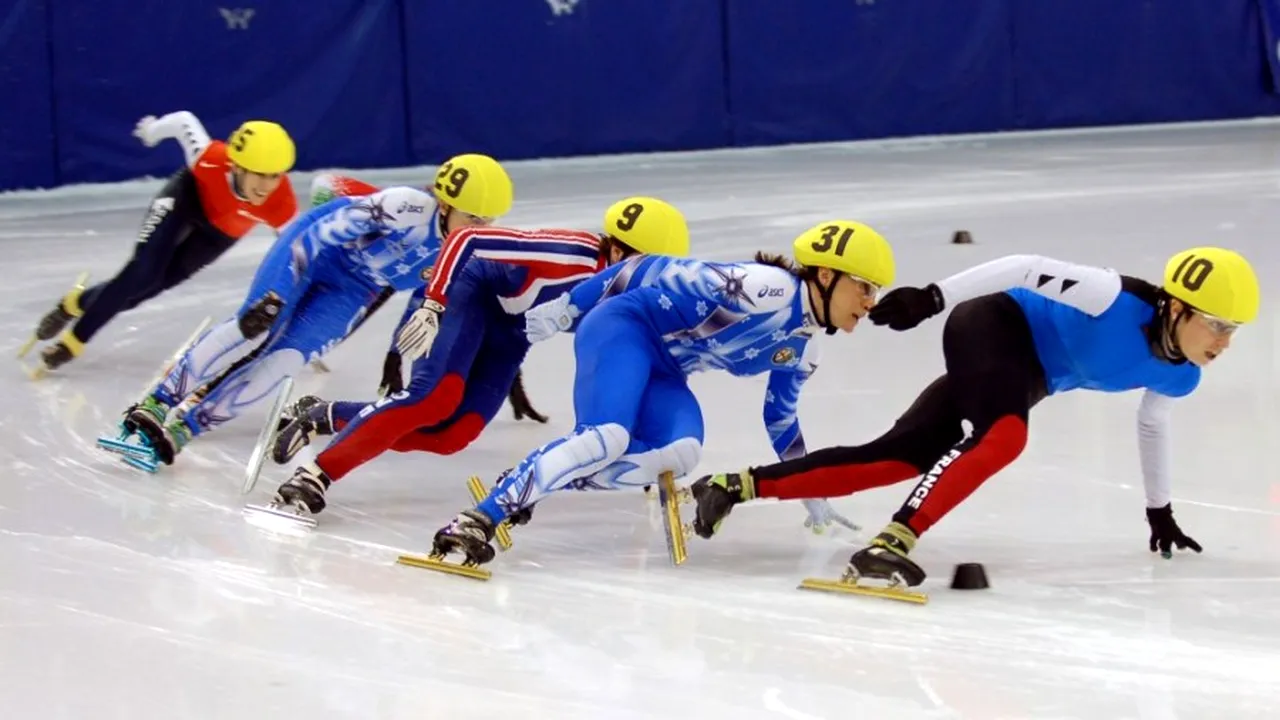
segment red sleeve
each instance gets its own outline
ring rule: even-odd
[[[333,183],[332,188],[335,195],[342,196],[360,196],[369,195],[379,191],[379,187],[348,176],[333,176]]]
[[[270,226],[278,230],[290,221],[297,212],[297,201],[290,179],[285,175],[277,188],[268,199],[263,211],[263,217]]]
[[[200,168],[202,163],[216,167],[216,169],[208,167],[202,168],[206,170],[213,170],[218,173],[224,173],[230,169],[225,142],[218,140],[212,140],[197,159],[195,167]]]

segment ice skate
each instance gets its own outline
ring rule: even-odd
[[[838,580],[804,579],[799,587],[804,589],[872,596],[922,604],[927,602],[927,594],[906,590],[922,583],[926,576],[925,572],[907,556],[914,546],[917,536],[906,526],[895,522],[887,526],[871,542],[868,546],[854,553],[842,577]],[[887,581],[887,586],[861,585],[863,579]]]
[[[252,505],[245,507],[245,516],[266,515],[285,519],[308,528],[314,528],[317,524],[314,516],[319,514],[326,506],[325,493],[331,483],[327,475],[316,467],[313,465],[296,468],[293,476],[279,487],[272,501],[265,505]]]
[[[450,524],[436,533],[430,554],[426,557],[409,555],[398,556],[397,563],[487,581],[491,576],[490,572],[479,567],[495,558],[495,551],[489,543],[494,539],[495,527],[485,514],[477,510],[467,510],[460,513]],[[450,552],[460,552],[464,557],[460,563],[448,562],[445,558]]]
[[[305,395],[286,407],[283,411],[277,423],[276,431],[281,432],[291,422],[295,419],[301,416],[311,407],[323,401],[319,397],[312,395]]]
[[[125,412],[115,436],[104,435],[99,437],[96,444],[101,448],[121,456],[122,461],[131,466],[152,473],[157,472],[159,456],[152,442],[152,437],[163,436],[165,422],[169,408],[151,395],[129,407]],[[144,433],[141,428],[144,425],[150,429],[150,433]]]
[[[510,535],[509,528],[514,525],[525,525],[532,519],[532,508],[525,508],[509,516],[506,520],[497,525],[495,529],[495,537],[501,550],[504,551],[509,550],[513,542]],[[489,494],[478,476],[473,476],[468,479],[468,488],[473,500],[477,505],[485,500]],[[510,468],[501,474],[495,482],[494,489],[498,486],[510,471]]]
[[[17,357],[22,358],[39,342],[44,342],[52,339],[65,329],[70,322],[84,314],[79,304],[79,300],[84,290],[89,274],[83,272],[77,279],[74,287],[59,301],[57,305],[40,319],[32,336],[18,351]]]
[[[177,455],[193,436],[191,429],[182,422],[165,423],[169,408],[152,397],[148,397],[128,414],[125,421],[125,427],[133,427],[135,433],[143,437],[153,452],[153,458],[166,465],[172,465]]]
[[[49,372],[55,370],[69,362],[77,356],[76,343],[60,341],[43,349],[40,353],[39,364],[30,372],[32,379],[40,379]]]
[[[332,404],[321,400],[314,396],[302,396],[289,410],[293,415],[292,421],[284,422],[283,416],[277,426],[283,424],[273,444],[272,451],[272,460],[278,464],[286,464],[316,437],[330,435],[334,432],[331,414]]]
[[[737,473],[731,473],[705,476],[694,482],[689,489],[695,503],[695,516],[692,526],[698,536],[709,539],[714,535],[723,521],[730,513],[735,504],[754,498],[754,482],[748,470]]]

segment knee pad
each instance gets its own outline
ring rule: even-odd
[[[270,329],[279,315],[284,305],[283,299],[274,292],[270,292],[260,299],[238,318],[238,323],[241,333],[245,339],[254,339]]]
[[[678,478],[689,474],[697,467],[701,457],[701,444],[696,438],[682,438],[664,448],[664,452],[667,468]]]
[[[545,447],[543,454],[538,461],[539,465],[545,465],[551,477],[566,475],[581,477],[592,474],[605,467],[624,455],[630,442],[630,433],[620,425],[610,423],[598,426],[579,425],[570,436]]]

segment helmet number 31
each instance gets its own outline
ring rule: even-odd
[[[823,228],[820,238],[812,243],[812,247],[816,252],[827,253],[835,244],[835,255],[843,256],[847,245],[854,233],[854,227],[845,227],[841,233],[841,227],[837,225],[830,225]],[[840,233],[837,241],[836,234]]]

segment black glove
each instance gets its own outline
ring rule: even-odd
[[[398,352],[392,351],[385,356],[381,382],[378,391],[380,397],[385,397],[404,390],[401,356]]]
[[[870,311],[868,316],[875,325],[888,325],[892,330],[901,331],[913,328],[921,322],[939,313],[944,309],[945,303],[942,293],[936,284],[930,284],[922,288],[902,287],[889,291]]]
[[[1159,508],[1147,508],[1146,513],[1147,519],[1151,529],[1151,533],[1149,545],[1151,552],[1156,552],[1158,548],[1163,557],[1167,559],[1172,557],[1172,546],[1176,545],[1178,549],[1191,549],[1198,553],[1202,552],[1202,547],[1193,539],[1182,532],[1173,517],[1171,503]]]
[[[540,423],[546,423],[549,418],[538,413],[532,406],[525,392],[522,380],[522,372],[518,372],[509,392],[509,401],[512,407],[515,419],[520,420],[527,417]]]

